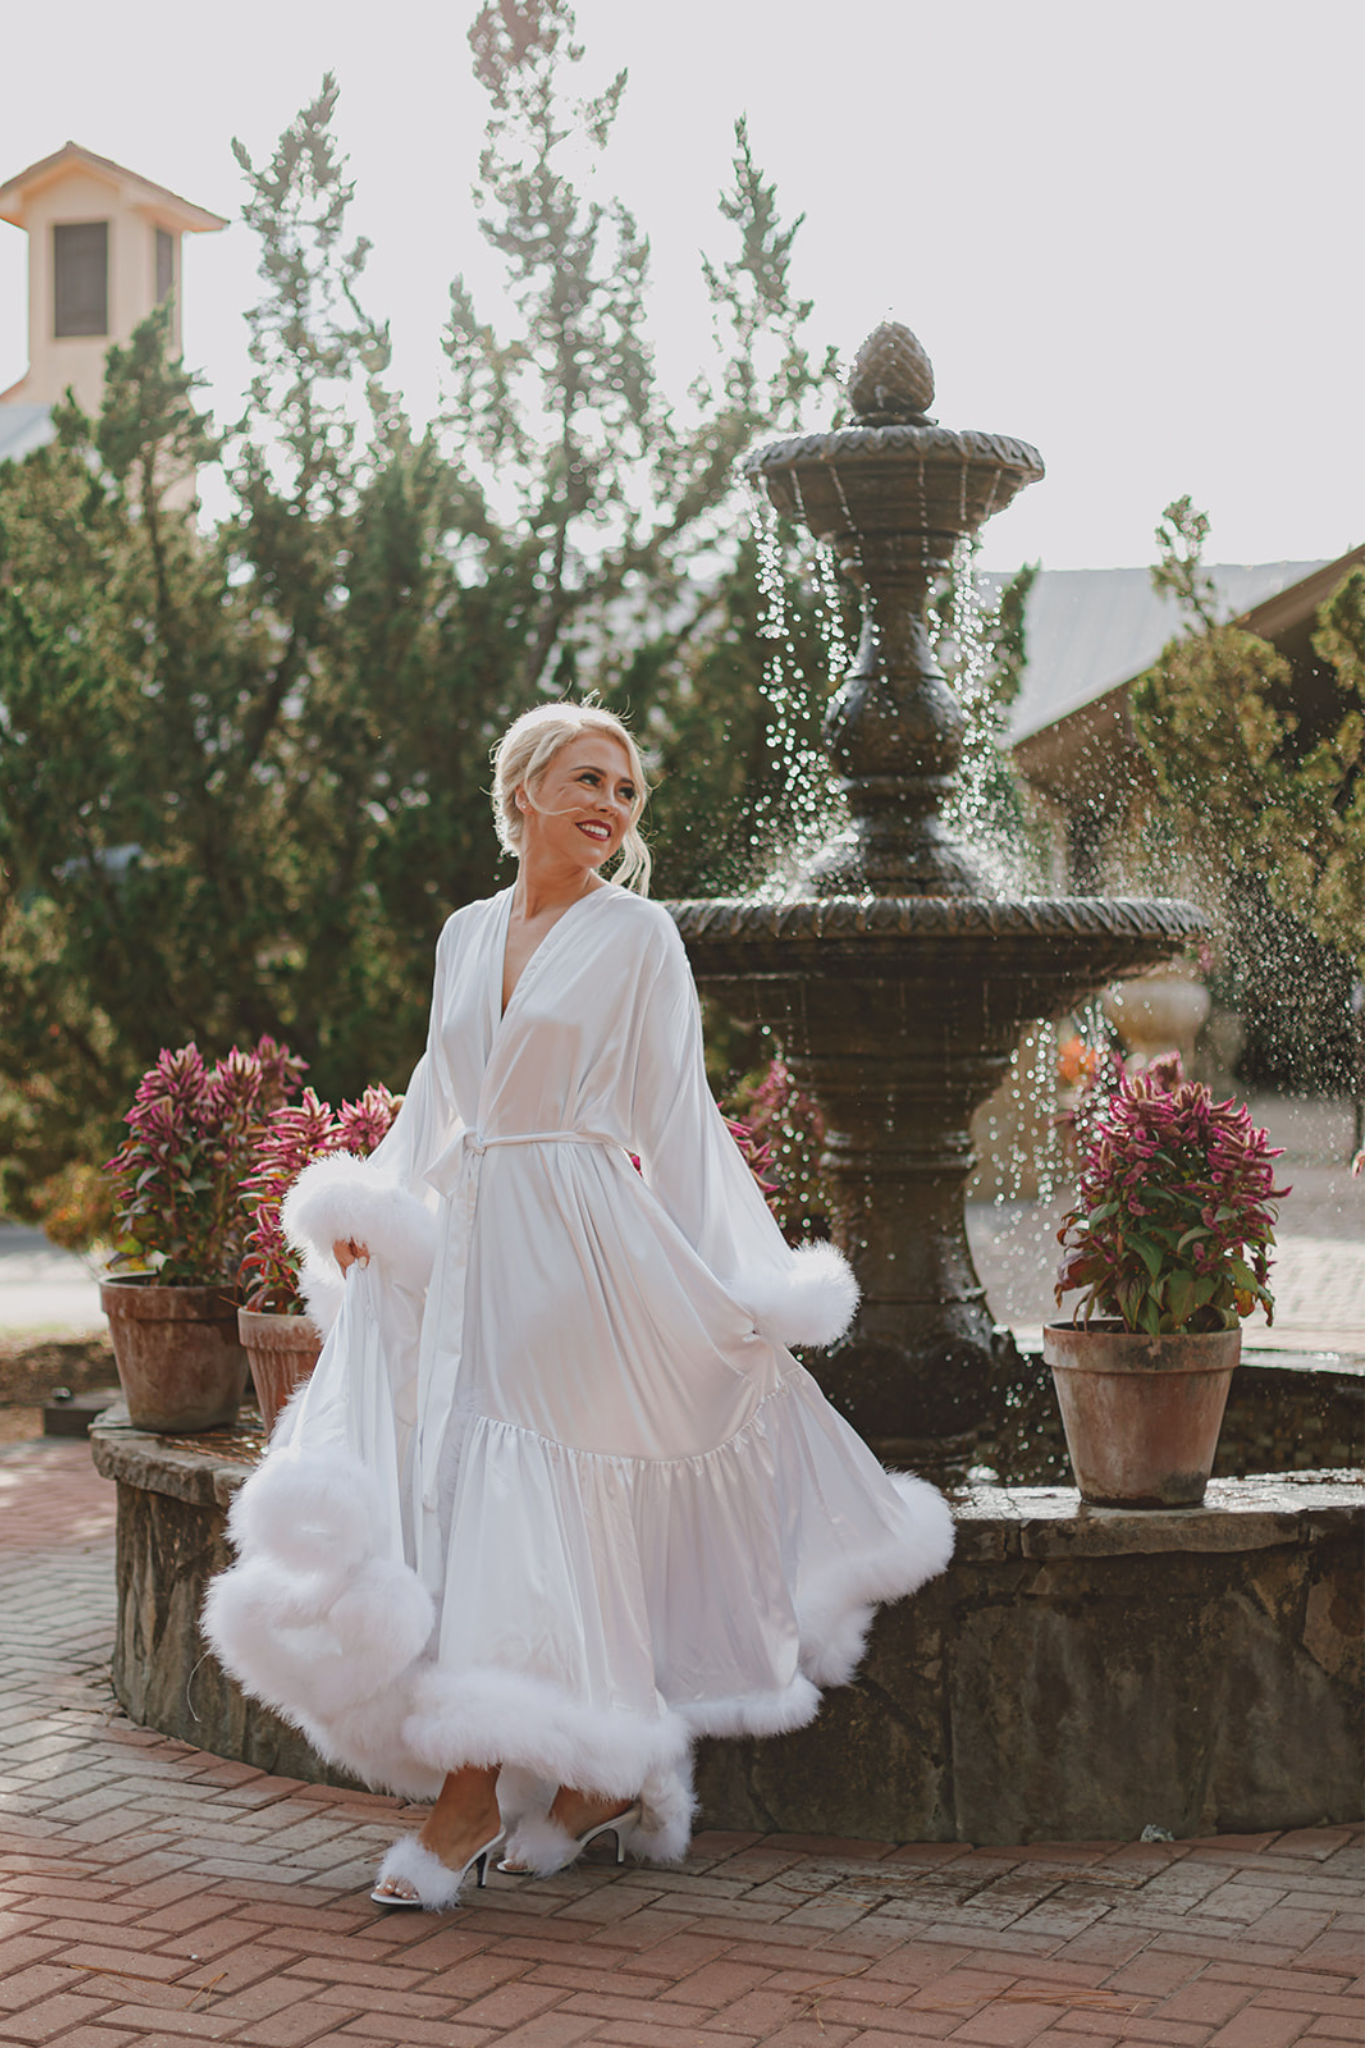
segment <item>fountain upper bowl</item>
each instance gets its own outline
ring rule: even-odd
[[[700,982],[786,981],[917,982],[934,990],[936,1004],[979,1003],[985,991],[998,1006],[1021,1014],[1057,1014],[1088,993],[1175,956],[1207,933],[1207,913],[1185,900],[1082,897],[836,896],[771,902],[740,898],[673,901],[669,905]]]
[[[1044,465],[1036,448],[1016,438],[970,430],[955,431],[931,424],[898,423],[878,426],[852,427],[770,443],[751,451],[741,466],[746,478],[763,488],[779,513],[804,522],[819,540],[846,544],[883,534],[907,536],[935,534],[954,539],[974,533],[986,519],[1003,509],[1022,488],[1044,477]]]

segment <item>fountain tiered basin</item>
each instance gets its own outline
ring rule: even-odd
[[[800,1088],[818,1101],[827,1121],[823,1173],[837,1200],[832,1232],[855,1266],[863,1294],[857,1324],[843,1343],[809,1361],[827,1393],[884,1456],[901,1459],[940,1479],[962,1474],[1018,1360],[1009,1333],[995,1322],[974,1268],[966,1235],[964,1193],[975,1162],[970,1133],[971,1116],[1002,1079],[1027,1021],[1061,1015],[1092,992],[1173,952],[1203,928],[1201,913],[1184,904],[1094,899],[1016,900],[926,895],[909,897],[833,896],[779,904],[721,900],[672,904],[699,983],[733,1015],[769,1026]]]
[[[995,1323],[972,1264],[962,1207],[973,1163],[969,1121],[1003,1076],[1027,1022],[1059,1016],[1110,983],[1171,957],[1204,931],[1204,914],[1184,901],[1002,896],[987,889],[972,850],[951,835],[941,815],[961,758],[965,718],[935,659],[925,623],[928,593],[960,542],[1044,472],[1037,450],[1013,437],[946,430],[927,418],[933,371],[916,337],[892,322],[869,337],[854,363],[848,392],[858,425],[763,446],[745,466],[774,507],[832,547],[860,594],[864,621],[856,657],[828,706],[824,741],[852,822],[815,856],[783,903],[740,899],[672,904],[698,982],[735,1016],[769,1026],[800,1088],[820,1103],[827,1131],[822,1170],[833,1195],[832,1233],[859,1275],[863,1305],[847,1339],[811,1363],[829,1396],[884,1455],[907,1458],[938,1478],[961,1473],[1019,1363],[1009,1333]]]

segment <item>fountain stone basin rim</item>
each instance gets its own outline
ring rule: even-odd
[[[923,955],[939,939],[958,957],[976,945],[1002,962],[1013,941],[1023,940],[1036,960],[1038,939],[1049,943],[1047,963],[1037,960],[1041,980],[1055,980],[1060,973],[1082,975],[1088,994],[1119,974],[1136,974],[1166,954],[1173,956],[1207,930],[1207,913],[1185,900],[1072,897],[872,896],[837,895],[772,901],[747,898],[679,900],[667,904],[694,959],[712,972],[733,946],[736,966],[751,960],[752,951],[771,941],[782,948],[777,971],[804,975],[822,958],[897,978],[917,978],[927,970]],[[917,941],[912,950],[900,943],[908,937]]]
[[[1292,1827],[1359,1816],[1360,1690],[1358,1612],[1363,1488],[1335,1472],[1212,1484],[1207,1509],[1126,1512],[1084,1509],[1069,1489],[976,1487],[954,1501],[959,1546],[948,1570],[913,1600],[878,1611],[861,1684],[830,1690],[816,1722],[788,1737],[704,1743],[697,1784],[708,1826],[885,1839],[995,1842],[1136,1837],[1151,1820],[1179,1836]],[[118,1494],[116,1694],[134,1722],[256,1768],[310,1781],[350,1784],[265,1708],[245,1699],[202,1643],[196,1623],[209,1579],[230,1562],[225,1513],[259,1454],[259,1436],[166,1440],[130,1429],[124,1409],[107,1412],[92,1429],[93,1461]],[[1069,1741],[1060,1749],[1054,1722],[1030,1703],[1065,1699]]]
[[[917,519],[905,550],[927,564],[946,562],[955,540],[971,534],[1029,484],[1045,475],[1042,458],[1032,445],[1012,437],[975,431],[955,431],[930,424],[900,424],[852,427],[767,444],[747,455],[741,468],[748,481],[765,490],[779,513],[804,521],[816,538],[843,548],[878,538],[904,538],[907,489],[913,492]]]
[[[971,1259],[963,1209],[964,1187],[975,1163],[969,1132],[971,1116],[1002,1078],[1027,1020],[1060,1015],[1092,992],[1178,951],[1206,928],[1203,913],[1187,902],[1125,899],[832,896],[781,902],[722,899],[669,903],[700,986],[737,1017],[770,1026],[798,1087],[820,1103],[826,1122],[821,1167],[834,1202],[835,1239],[853,1260],[863,1298],[847,1337],[809,1362],[829,1397],[881,1454],[945,1479],[972,1462],[972,1441],[1019,1364],[1009,1333],[995,1324]]]

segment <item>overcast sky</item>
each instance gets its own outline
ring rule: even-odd
[[[629,93],[599,183],[632,204],[654,242],[654,337],[665,379],[681,393],[708,346],[697,253],[728,247],[714,204],[729,175],[735,116],[747,113],[753,146],[790,216],[803,211],[796,284],[816,301],[810,334],[850,355],[868,329],[890,314],[914,328],[935,361],[941,422],[1016,435],[1040,447],[1049,475],[985,530],[984,566],[1104,567],[1148,562],[1161,507],[1185,491],[1212,516],[1214,560],[1250,562],[1334,556],[1365,537],[1365,267],[1361,266],[1363,5],[1350,0],[955,0],[577,0],[585,90],[627,66]],[[368,303],[393,323],[397,380],[420,419],[434,402],[447,283],[460,270],[495,312],[498,270],[478,239],[469,197],[485,110],[464,42],[475,0],[244,0],[210,8],[173,0],[65,0],[6,18],[2,179],[72,138],[216,211],[235,217],[243,195],[229,140],[237,134],[258,161],[331,67],[342,85],[338,130],[358,186],[354,226],[374,239]],[[231,415],[247,373],[242,312],[256,298],[254,240],[238,222],[222,235],[185,238],[185,347],[221,417]],[[26,367],[24,236],[0,223],[0,390]]]

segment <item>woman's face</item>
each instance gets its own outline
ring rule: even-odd
[[[522,857],[549,858],[589,872],[600,868],[619,848],[630,821],[639,793],[626,748],[610,734],[590,732],[566,743],[552,759],[534,792],[534,802],[527,801],[523,808]],[[519,804],[528,795],[523,786],[516,792]]]

